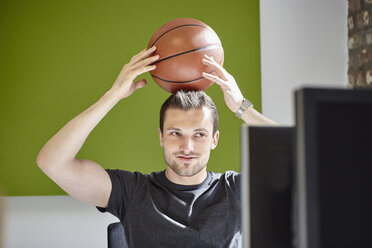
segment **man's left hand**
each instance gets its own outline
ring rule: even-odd
[[[216,72],[217,76],[207,73],[203,72],[202,75],[203,77],[212,81],[216,83],[220,86],[222,90],[224,95],[224,99],[226,104],[232,112],[236,113],[242,103],[244,98],[233,76],[228,73],[222,66],[215,61],[213,57],[206,56],[205,54],[205,58],[201,60],[203,63]]]

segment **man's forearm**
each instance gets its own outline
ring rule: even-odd
[[[91,132],[110,110],[117,104],[120,99],[111,89],[103,95],[100,99],[83,112],[81,113],[70,121],[49,140],[40,152],[37,158],[37,162],[39,166],[51,166],[49,165],[57,166],[74,159],[84,143],[86,139]]]
[[[245,123],[249,125],[255,125],[260,126],[265,125],[270,126],[275,125],[279,125],[279,124],[266,117],[254,109],[254,108],[251,107],[242,113],[242,116],[241,116]]]

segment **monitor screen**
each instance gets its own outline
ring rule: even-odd
[[[295,131],[293,127],[255,127],[243,126],[241,130],[242,178],[242,213],[243,239],[244,247],[257,248],[287,248],[291,247],[292,239],[291,221],[292,209],[292,173],[294,157],[294,137]]]
[[[303,89],[296,92],[296,117],[298,144],[298,164],[297,185],[299,189],[299,240],[301,248],[340,247],[372,247],[371,235],[372,183],[372,91],[366,90]]]

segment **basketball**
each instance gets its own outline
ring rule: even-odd
[[[201,72],[206,72],[215,75],[217,74],[207,66],[202,63],[205,54],[209,56],[213,56],[214,60],[221,65],[223,65],[224,57],[223,47],[219,38],[212,28],[201,21],[189,18],[181,18],[170,21],[159,28],[152,36],[148,45],[149,48],[155,45],[156,49],[153,55],[159,54],[159,58],[154,64],[157,68],[149,72],[155,82],[163,89],[169,92],[174,93],[180,90],[205,90],[214,83],[203,77]]]

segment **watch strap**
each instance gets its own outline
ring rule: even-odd
[[[248,99],[244,98],[242,103],[240,107],[236,113],[236,116],[241,119],[242,114],[249,108],[254,106],[253,105]]]

